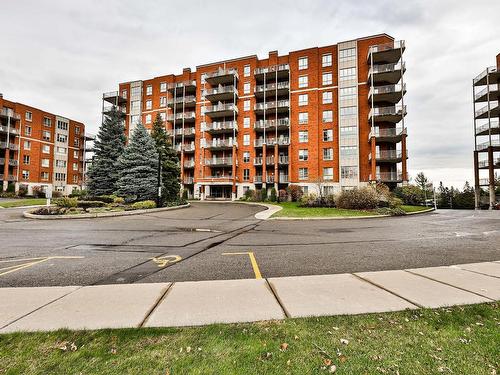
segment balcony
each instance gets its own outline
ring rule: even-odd
[[[491,134],[494,135],[500,134],[500,121],[498,120],[491,120],[489,125],[488,123],[476,127],[476,135],[479,136],[489,135],[490,133],[490,123],[491,125]]]
[[[406,128],[402,129],[403,128],[395,128],[381,129],[377,127],[369,134],[368,140],[370,141],[371,137],[375,137],[378,142],[387,142],[396,143],[401,142],[403,135],[406,135]]]
[[[178,152],[184,151],[186,153],[190,153],[195,151],[195,147],[194,143],[184,143],[186,144],[178,143],[180,144],[176,144],[175,149]]]
[[[372,61],[377,64],[384,63],[393,63],[397,62],[401,59],[402,55],[405,50],[405,40],[395,41],[374,46],[369,47],[367,58],[368,62]]]
[[[211,85],[214,86],[225,84],[229,84],[233,83],[234,85],[235,80],[238,80],[238,75],[237,70],[233,68],[229,68],[225,69],[224,68],[220,68],[216,71],[205,74],[205,81]]]
[[[253,162],[254,166],[262,166],[263,162],[263,158],[261,157],[255,157]]]
[[[286,165],[290,164],[289,163],[289,156],[285,155],[280,155],[278,160],[279,164]]]
[[[188,96],[183,96],[175,98],[168,99],[167,104],[168,107],[171,108],[182,109],[183,107],[186,108],[190,108],[195,107],[196,103],[196,96],[194,95],[190,95]]]
[[[381,150],[377,151],[375,156],[377,162],[399,163],[403,160],[402,151],[400,150]],[[372,159],[372,155],[370,152],[369,157],[370,161]],[[408,151],[406,151],[406,159],[408,156]]]
[[[255,113],[258,115],[263,115],[264,113],[272,115],[272,114],[279,113],[288,113],[289,109],[289,100],[277,100],[279,101],[274,101],[263,103],[256,103],[254,107]]]
[[[274,183],[275,181],[274,175],[267,175],[266,178],[266,183]]]
[[[206,158],[205,161],[205,165],[214,167],[221,166],[232,166],[233,164],[233,158],[231,157],[215,157],[211,158]]]
[[[167,117],[167,121],[172,122],[174,122],[174,116],[175,118],[175,123],[182,123],[182,121],[191,123],[195,121],[196,116],[196,112],[180,112],[175,114],[168,114]]]
[[[277,138],[261,138],[254,140],[254,147],[258,147],[257,148],[261,147],[265,144],[267,146],[272,146],[276,145],[283,146],[287,146],[291,143],[288,137],[279,137]]]
[[[398,103],[406,93],[406,84],[398,84],[394,85],[390,85],[371,87],[370,89],[368,99],[371,104],[372,98],[374,103],[388,103],[394,105]]]
[[[489,169],[489,161],[487,160],[483,160],[478,162],[478,168],[481,169]],[[495,169],[499,169],[500,167],[500,157],[493,159],[493,168]]]
[[[500,140],[496,139],[492,139],[491,142],[488,141],[477,145],[476,150],[479,151],[486,151],[490,146],[494,148],[495,149],[500,148]]]
[[[238,109],[237,106],[231,103],[226,104],[220,103],[220,104],[202,107],[202,112],[212,118],[216,118],[233,116],[238,113]]]
[[[497,67],[493,66],[488,68],[482,72],[475,78],[473,80],[473,85],[476,86],[482,86],[486,85],[489,83],[499,82],[497,81],[500,80],[500,71]]]
[[[238,97],[238,91],[233,85],[229,85],[225,86],[220,85],[217,87],[203,90],[202,94],[205,98],[205,99],[216,103],[220,101],[229,100],[233,100]]]
[[[16,176],[12,175],[8,175],[8,176],[5,180],[5,176],[4,174],[0,174],[0,181],[17,181]]]
[[[499,117],[500,115],[500,108],[499,101],[490,101],[489,104],[475,111],[475,118],[478,119],[487,119],[493,117]]]
[[[193,138],[195,135],[195,129],[194,127],[190,127],[188,128],[183,128],[185,129],[179,128],[181,129],[175,129],[174,133],[175,137],[180,137],[184,136],[184,138]]]
[[[258,175],[254,176],[254,180],[253,178],[254,183],[258,183],[261,184],[262,182],[262,175]]]
[[[290,123],[289,119],[287,118],[280,118],[282,119],[274,120],[276,119],[270,120],[259,120],[254,123],[254,128],[257,132],[267,130],[273,130],[277,128],[279,129],[277,130],[285,130],[289,129]]]
[[[13,150],[15,151],[19,149],[19,146],[16,144],[11,143],[9,144],[6,142],[0,142],[0,149],[5,149],[10,148],[8,149]]]
[[[186,185],[192,185],[194,182],[194,178],[192,177],[184,177],[183,180],[183,184]]]
[[[14,126],[14,124],[13,123],[10,127],[6,126],[0,125],[0,133],[9,133],[15,136],[19,134],[19,130],[12,126]]]
[[[185,81],[169,83],[167,85],[167,89],[170,93],[174,93],[174,91],[176,95],[184,93],[187,94],[195,94],[196,92],[196,81],[192,80],[187,80]]]
[[[289,176],[287,175],[280,174],[279,177],[279,181],[277,182],[282,183],[289,183]]]
[[[397,123],[402,120],[404,116],[406,116],[407,112],[406,110],[406,106],[397,105],[397,106],[384,107],[376,108],[372,108],[369,113],[369,121],[373,117],[375,122],[384,122]]]
[[[11,122],[19,121],[20,119],[20,115],[7,108],[2,108],[0,111],[0,117],[3,118],[10,119]]]
[[[257,98],[262,98],[265,96],[266,98],[270,97],[283,96],[289,96],[289,81],[282,82],[277,82],[279,83],[273,82],[268,84],[258,85],[254,87],[254,93]]]
[[[232,185],[234,181],[234,178],[230,175],[217,175],[213,176],[206,176],[201,179],[198,178],[197,182],[201,182],[205,184],[224,185]]]
[[[482,186],[489,186],[489,179],[487,178],[483,178],[479,180],[479,185]],[[500,186],[500,180],[495,180],[494,183],[495,186]]]
[[[387,183],[398,183],[403,182],[403,177],[402,173],[398,171],[399,172],[378,172],[375,177],[376,180],[380,182]],[[373,180],[371,174],[370,176],[370,180]]]
[[[233,132],[238,130],[238,127],[237,122],[233,121],[224,121],[218,122],[216,121],[211,123],[207,123],[205,122],[201,123],[201,127],[202,131],[205,131],[211,134],[234,133]]]
[[[237,142],[232,139],[223,139],[213,138],[211,142],[207,142],[206,147],[207,149],[216,150],[232,149],[234,145],[235,146],[237,147]]]
[[[104,107],[102,113],[105,115],[109,116],[112,112],[113,110],[117,112],[123,117],[127,116],[126,115],[126,107],[122,106],[118,106],[112,105],[113,106],[108,106]]]
[[[188,160],[184,161],[183,166],[184,168],[189,169],[194,168],[195,164],[195,162],[193,158],[192,160]]]
[[[476,93],[475,92],[474,98],[475,102],[481,102],[494,101],[498,101],[500,98],[500,85],[498,84],[490,84],[490,85],[486,87],[480,91]]]
[[[396,84],[400,81],[402,76],[406,70],[404,61],[403,63],[375,65],[369,69],[368,76],[368,82],[372,82],[371,81],[373,75],[373,84],[385,84],[387,85],[392,84]]]
[[[255,79],[260,81],[265,79],[266,81],[272,79],[276,80],[276,75],[278,79],[283,78],[288,78],[290,69],[288,64],[280,64],[278,65],[274,65],[266,67],[256,68],[254,71]]]
[[[274,165],[275,163],[275,161],[274,156],[267,156],[266,159],[266,165]]]
[[[105,101],[113,105],[120,106],[121,106],[127,103],[127,98],[120,95],[118,91],[111,91],[113,92],[108,92],[103,94],[103,101]]]

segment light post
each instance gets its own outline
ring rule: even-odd
[[[161,155],[159,152],[158,161],[158,165],[157,184],[158,193],[157,196],[157,207],[161,207],[162,202],[161,195],[162,186],[161,185],[162,161]]]

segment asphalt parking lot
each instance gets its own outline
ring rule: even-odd
[[[371,271],[423,267],[500,260],[500,211],[477,211],[440,210],[434,213],[404,217],[354,220],[260,221],[253,216],[264,207],[239,204],[198,202],[187,209],[135,216],[93,219],[40,221],[22,218],[22,209],[0,209],[0,287],[78,285],[255,278]]]

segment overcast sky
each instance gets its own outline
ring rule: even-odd
[[[304,48],[327,45],[364,36],[382,33],[406,40],[407,88],[409,169],[411,176],[422,170],[434,181],[461,187],[465,180],[473,181],[472,162],[473,139],[471,89],[472,78],[488,66],[494,65],[496,54],[500,53],[500,0],[464,0],[388,1],[363,0],[353,1],[292,1],[253,0],[249,1],[164,1],[94,0],[90,1],[44,0],[2,0],[0,12],[0,22],[2,26],[0,62],[0,91],[6,99],[20,102],[84,122],[89,132],[95,133],[100,123],[101,96],[103,92],[115,90],[120,82],[182,72],[182,68],[252,54],[265,58],[269,50],[278,50],[280,54]]]

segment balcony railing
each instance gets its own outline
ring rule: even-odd
[[[393,50],[398,49],[404,49],[405,47],[405,43],[404,39],[399,41],[395,41],[378,45],[372,46],[369,47],[368,53],[368,57],[369,57],[371,53],[375,53],[380,52]]]
[[[486,149],[491,146],[492,147],[500,147],[500,140],[494,139],[492,139],[491,142],[488,141],[477,145],[477,151],[481,151]]]
[[[8,175],[7,179],[6,180],[9,181],[16,181],[16,176],[12,175]],[[0,174],[0,181],[5,181],[5,175],[4,174]]]
[[[193,160],[188,160],[183,162],[185,163],[183,164],[184,168],[193,168],[195,165],[195,161]]]
[[[266,165],[274,165],[275,161],[274,156],[267,156],[266,159]]]
[[[473,84],[475,85],[489,74],[493,73],[497,73],[499,70],[497,67],[493,66],[491,67],[489,67],[478,75],[477,77],[473,79]]]
[[[275,91],[276,89],[281,90],[285,89],[289,89],[289,82],[287,81],[283,81],[285,82],[272,83],[265,85],[259,85],[255,86],[254,91],[256,93],[258,93],[266,91]]]
[[[175,133],[174,131],[175,136],[183,136],[181,135],[188,136],[195,135],[195,128],[193,127],[188,127],[188,128],[181,129],[183,128],[177,129],[175,129]]]
[[[118,104],[119,105],[127,102],[127,97],[125,96],[119,95],[121,94],[117,91],[110,91],[112,92],[107,92],[103,94],[103,100],[108,102],[109,103],[114,104]]]
[[[195,119],[196,115],[196,113],[194,112],[181,112],[175,114],[175,120],[190,119]],[[174,114],[170,114],[168,115],[167,116],[167,121],[174,121]]]
[[[238,110],[237,106],[231,103],[226,103],[228,104],[224,104],[210,105],[202,107],[202,113],[209,113],[220,112],[231,111],[238,112]]]
[[[261,157],[255,157],[254,160],[253,164],[256,165],[262,165],[263,161],[263,158]]]
[[[258,175],[254,176],[254,180],[253,178],[254,183],[262,183],[262,177],[261,175]]]
[[[168,83],[167,85],[167,89],[169,90],[186,87],[196,86],[196,81],[192,80],[187,80],[187,81]]]
[[[279,183],[288,183],[289,181],[289,176],[287,175],[279,175]]]
[[[279,157],[279,164],[289,164],[289,157],[287,156],[282,155],[280,156]]]
[[[393,84],[395,85],[390,85],[371,87],[369,93],[369,98],[373,95],[390,94],[402,92],[406,92],[406,84]]]
[[[208,73],[205,74],[205,78],[207,79],[225,76],[230,75],[235,75],[238,79],[238,74],[237,69],[231,68],[227,68],[225,69],[221,68],[216,71]]]
[[[477,118],[487,113],[487,112],[497,108],[499,106],[499,102],[497,101],[490,101],[489,104],[475,111],[475,117]]]
[[[221,94],[229,93],[238,95],[238,90],[234,87],[236,86],[230,85],[224,86],[220,85],[220,86],[203,90],[202,95],[206,97],[207,96]]]
[[[9,148],[11,150],[18,150],[19,148],[20,147],[16,144],[12,144],[14,143],[7,144],[7,142],[0,142],[0,149],[4,149]]]
[[[402,116],[406,115],[406,105],[402,106],[403,105],[395,105],[397,106],[382,107],[372,108],[369,113],[369,119],[373,116],[377,117],[392,116]]]
[[[392,160],[401,159],[402,157],[402,151],[400,150],[378,150],[380,151],[376,151],[376,159],[379,160]],[[408,151],[406,151],[406,155],[408,155]],[[370,159],[371,157],[372,156],[370,152]]]
[[[274,120],[276,119],[270,120],[260,120],[255,122],[254,124],[254,128],[257,129],[265,129],[277,127],[288,127],[290,126],[290,122],[288,118],[281,118],[283,119]]]
[[[235,146],[237,146],[237,142],[235,140],[231,139],[223,139],[213,138],[211,142],[206,143],[206,148],[227,148]]]
[[[194,183],[194,178],[192,177],[184,177],[183,180],[183,184],[189,185]]]
[[[209,166],[226,165],[232,165],[233,163],[233,158],[231,157],[215,157],[211,158],[206,158],[205,161],[205,165]]]
[[[395,71],[405,70],[405,63],[403,62],[399,62],[397,63],[375,65],[372,67],[370,67],[368,75],[386,73],[397,72]]]
[[[476,130],[476,135],[478,135],[482,133],[487,132],[489,133],[490,125],[491,123],[491,128],[493,132],[498,132],[498,131],[500,128],[500,121],[498,120],[491,120],[489,125],[488,123],[487,123],[477,127]]]
[[[275,65],[267,67],[257,68],[254,70],[254,74],[273,73],[271,72],[285,71],[289,70],[289,64],[278,64],[280,65]]]
[[[9,133],[15,135],[19,134],[19,130],[12,126],[9,127],[0,125],[0,132],[5,132],[3,133],[11,132]]]
[[[374,136],[378,138],[378,137],[382,138],[397,137],[401,135],[404,131],[404,129],[402,128],[397,128],[381,129],[377,127],[375,127],[369,134],[369,139]]]
[[[289,101],[287,100],[278,100],[280,101],[275,101],[263,103],[256,103],[254,107],[255,110],[265,110],[277,108],[289,107]]]
[[[170,106],[174,104],[191,103],[191,104],[196,102],[196,96],[192,95],[188,95],[190,96],[183,96],[175,98],[171,98],[167,100],[167,105],[169,105]]]
[[[186,152],[191,152],[195,150],[195,146],[194,143],[189,143],[185,144],[179,143],[180,144],[176,144],[175,149],[176,151],[181,152],[182,150]]]
[[[210,123],[202,122],[201,127],[202,131],[213,132],[221,132],[225,130],[238,130],[237,122],[233,121],[223,121],[217,122],[218,121]]]
[[[289,138],[287,137],[281,137],[277,138],[266,138],[264,141],[264,138],[261,138],[254,140],[254,146],[257,147],[262,147],[265,143],[267,146],[271,146],[276,144],[281,145],[289,145],[290,143]]]
[[[266,178],[266,183],[274,183],[275,178],[274,177],[273,175],[267,175]]]
[[[375,179],[379,181],[390,182],[395,182],[402,181],[403,177],[402,173],[398,171],[399,172],[380,172],[376,173],[376,175]],[[370,179],[372,179],[372,177],[370,174]]]
[[[20,120],[20,115],[16,113],[11,110],[6,108],[2,108],[0,111],[0,115],[4,117],[10,117],[16,120]]]
[[[490,92],[494,92],[499,91],[499,85],[497,84],[490,84],[488,88],[488,86],[483,89],[477,93],[475,95],[474,99],[477,100],[482,97],[486,95],[487,95],[488,91]]]

